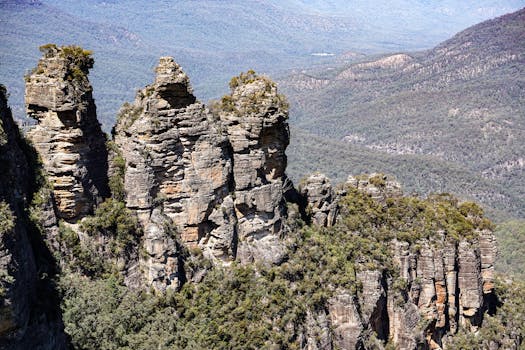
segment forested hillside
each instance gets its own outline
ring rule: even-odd
[[[360,62],[297,74],[281,81],[281,85],[288,94],[292,108],[293,125],[308,134],[297,138],[291,143],[310,145],[311,152],[293,153],[294,175],[298,177],[313,170],[326,168],[329,163],[341,178],[347,172],[357,168],[371,171],[387,167],[412,189],[422,193],[449,191],[467,198],[475,198],[487,206],[520,217],[525,216],[525,132],[525,9],[475,26],[460,33],[429,51],[380,56]],[[318,144],[331,146],[314,147],[308,135],[316,136]]]
[[[39,56],[38,47],[48,43],[80,45],[94,51],[97,63],[92,76],[100,119],[106,131],[110,129],[120,105],[131,99],[153,68],[158,57],[162,55],[172,55],[194,77],[193,84],[197,97],[203,100],[221,95],[227,91],[226,81],[232,76],[252,68],[262,72],[275,73],[292,68],[321,64],[343,57],[345,52],[377,53],[428,48],[459,30],[482,20],[517,9],[524,4],[521,0],[463,2],[441,1],[433,3],[418,0],[404,1],[379,1],[372,6],[369,2],[359,1],[349,4],[343,1],[194,1],[188,0],[173,2],[160,0],[148,1],[109,1],[1,0],[0,5],[0,77],[9,90],[15,118],[24,117],[22,76],[32,67],[31,63]]]

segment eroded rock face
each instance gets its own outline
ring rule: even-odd
[[[367,176],[359,176],[355,177],[351,175],[347,178],[346,184],[364,192],[369,194],[374,199],[384,204],[387,198],[391,197],[393,198],[402,196],[403,194],[400,183],[391,177],[378,173],[374,173]]]
[[[171,57],[162,57],[157,68],[155,82],[139,92],[133,104],[127,104],[122,108],[114,133],[114,138],[126,162],[124,182],[126,206],[137,213],[144,227],[150,226],[152,210],[158,207],[175,224],[181,244],[191,249],[198,248],[211,260],[225,264],[237,259],[243,262],[258,260],[274,262],[281,259],[284,250],[279,239],[284,230],[283,218],[286,206],[283,197],[283,185],[285,178],[286,157],[284,151],[289,141],[287,115],[274,84],[266,79],[253,77],[253,81],[241,83],[233,89],[229,98],[232,108],[212,114],[206,107],[195,99],[187,76]],[[157,278],[147,272],[149,284]],[[145,246],[151,245],[150,239],[146,236]],[[172,257],[172,250],[167,248],[167,255]]]
[[[53,193],[59,217],[71,222],[75,221],[92,212],[94,205],[109,195],[107,175],[107,152],[105,146],[106,139],[96,118],[96,109],[92,94],[92,89],[87,76],[88,70],[92,67],[93,61],[88,52],[76,47],[59,47],[52,45],[41,48],[44,53],[37,66],[26,78],[26,106],[28,115],[36,120],[37,124],[27,134],[40,155],[53,187]]]
[[[224,108],[220,115],[233,151],[233,176],[235,196],[234,204],[238,222],[237,228],[239,240],[238,247],[238,259],[242,262],[261,260],[277,264],[282,258],[284,253],[283,247],[279,239],[285,229],[283,220],[286,214],[286,208],[283,192],[283,187],[286,177],[285,172],[287,161],[285,150],[289,143],[289,134],[287,106],[283,96],[278,95],[276,85],[267,78],[254,76],[251,71],[231,81],[231,95],[223,99]]]
[[[13,120],[11,112],[7,105],[6,90],[0,85],[0,221],[2,225],[0,229],[0,349],[66,349],[66,337],[63,331],[63,326],[59,312],[59,305],[49,284],[52,271],[51,262],[45,260],[46,248],[39,233],[31,232],[27,210],[34,186],[34,181],[31,160],[32,156],[30,148],[21,137],[18,128]],[[49,222],[55,220],[53,211],[50,212]]]
[[[164,221],[172,222],[181,242],[188,247],[202,246],[210,258],[231,262],[235,257],[235,219],[230,192],[232,185],[232,163],[228,140],[221,132],[218,120],[193,96],[188,77],[170,57],[162,57],[156,70],[157,75],[154,83],[139,92],[134,103],[123,106],[114,131],[114,138],[125,160],[125,176],[124,180],[125,200],[127,207],[135,211],[145,229],[145,246],[150,257],[144,262],[147,282],[162,290],[167,285],[176,286],[176,261],[179,253],[175,247],[175,237],[167,237],[158,224],[161,216],[165,216]],[[161,209],[157,214],[155,207]]]
[[[328,301],[326,314],[328,333],[332,335],[331,346],[343,349],[355,349],[368,348],[372,342],[376,348],[384,348],[382,342],[389,340],[399,349],[446,349],[447,337],[456,333],[460,327],[469,331],[475,331],[481,326],[484,315],[492,306],[494,294],[494,261],[496,252],[493,232],[488,229],[475,232],[475,238],[463,238],[456,241],[447,237],[444,231],[437,231],[428,238],[423,238],[411,243],[394,239],[390,244],[396,276],[387,276],[378,269],[370,269],[357,265],[355,278],[359,286],[358,292],[339,290]],[[389,197],[401,197],[399,184],[385,176],[372,175],[356,178],[351,176],[347,185],[357,188],[384,205]],[[310,203],[326,203],[327,183],[322,175],[314,175],[304,181],[303,188],[325,189],[325,191],[302,191]],[[323,334],[315,320],[324,313],[309,315],[309,322],[315,325],[316,334]],[[319,348],[314,339],[306,348]],[[379,341],[370,340],[371,331]],[[314,332],[307,327],[307,335]],[[312,210],[312,216],[315,220],[316,212]],[[322,192],[326,195],[311,195]]]
[[[301,181],[299,188],[299,193],[306,199],[307,209],[310,212],[312,223],[316,225],[329,227],[335,224],[338,213],[338,201],[340,196],[334,191],[328,178],[323,174],[314,174]]]
[[[354,296],[347,292],[342,291],[335,293],[337,294],[328,301],[328,306],[329,314],[334,335],[334,342],[336,346],[342,349],[357,349],[362,347],[361,333],[362,333],[364,327],[363,322],[359,313],[357,301],[354,298]]]

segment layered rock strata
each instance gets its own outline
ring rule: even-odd
[[[267,78],[256,76],[254,72],[248,72],[231,80],[231,94],[222,99],[223,106],[220,116],[232,148],[233,158],[234,205],[237,218],[238,244],[238,259],[242,262],[251,262],[255,260],[261,260],[278,263],[284,254],[283,246],[279,241],[279,236],[285,232],[284,221],[286,207],[283,192],[286,177],[285,173],[287,162],[285,151],[289,143],[289,135],[287,106],[283,96],[278,94],[276,85]]]
[[[126,206],[137,213],[144,227],[148,228],[152,221],[151,214],[154,208],[161,208],[162,214],[168,217],[175,226],[182,244],[189,248],[202,250],[206,257],[227,264],[236,259],[245,262],[256,260],[277,262],[284,252],[279,237],[284,232],[283,215],[286,207],[283,197],[286,161],[284,151],[289,141],[287,115],[274,84],[264,78],[253,76],[251,82],[245,81],[232,89],[232,94],[222,101],[229,105],[215,114],[195,99],[187,76],[171,57],[162,57],[157,68],[155,82],[139,92],[133,104],[124,104],[113,132],[115,141],[125,160],[124,188]],[[170,258],[164,260],[152,257],[163,255],[162,250],[155,242],[166,240],[157,233],[154,238],[146,236],[145,246],[150,258],[146,268],[149,282],[171,275]]]
[[[177,282],[177,274],[173,273],[177,254],[174,240],[163,227],[157,224],[163,214],[174,224],[180,240],[189,247],[200,245],[209,250],[212,257],[228,261],[235,257],[235,216],[230,195],[232,161],[226,136],[221,134],[219,124],[203,104],[197,102],[192,93],[188,77],[170,57],[162,57],[156,70],[157,75],[154,83],[139,92],[133,104],[127,104],[122,108],[113,132],[115,141],[125,160],[124,188],[126,206],[137,213],[146,233],[144,246],[149,257],[145,261],[147,280],[155,285],[160,281],[169,285]]]
[[[299,185],[299,192],[304,198],[307,204],[307,211],[311,218],[312,223],[319,226],[329,227],[334,225],[338,214],[338,201],[340,196],[332,187],[329,179],[324,174],[316,173],[318,174],[313,174],[301,181]]]
[[[94,205],[109,194],[107,175],[107,153],[105,145],[106,140],[96,116],[96,109],[92,93],[92,88],[87,77],[88,70],[92,67],[93,61],[89,52],[77,47],[57,47],[53,44],[40,47],[44,54],[37,66],[26,78],[26,107],[28,115],[36,120],[37,124],[28,132],[28,136],[39,153],[52,185],[57,212],[60,218],[73,222],[92,212]]]
[[[28,216],[28,208],[35,189],[35,170],[33,161],[35,157],[29,145],[23,140],[8,108],[5,89],[0,84],[0,247],[0,349],[66,349],[66,339],[59,311],[59,306],[50,278],[54,270],[39,232],[35,232]]]
[[[362,289],[357,293],[338,289],[328,301],[326,309],[310,315],[311,321],[307,323],[306,338],[310,338],[308,349],[322,349],[321,343],[307,334],[317,334],[317,338],[326,342],[326,338],[319,338],[321,334],[333,334],[331,344],[342,349],[361,349],[371,345],[366,345],[372,330],[379,340],[392,342],[398,349],[447,349],[447,337],[456,333],[459,328],[475,332],[482,324],[484,316],[494,305],[494,264],[496,253],[494,234],[490,229],[476,231],[476,238],[469,239],[463,238],[456,242],[447,239],[444,231],[438,231],[428,239],[421,239],[413,243],[395,240],[389,242],[395,268],[399,274],[394,278],[388,277],[379,270],[368,270],[364,265],[356,271],[356,278]],[[385,203],[388,198],[401,196],[400,185],[394,180],[378,173],[370,176],[350,177],[347,185],[363,191],[380,203]],[[332,193],[332,189],[327,188],[323,175],[317,174],[303,181],[304,188],[323,188],[323,193]],[[319,211],[312,211],[314,224]],[[324,200],[309,200],[313,205]],[[375,343],[381,348],[381,343]]]

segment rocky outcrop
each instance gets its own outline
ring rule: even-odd
[[[331,338],[330,344],[341,349],[360,349],[372,346],[382,348],[382,342],[388,341],[400,349],[446,349],[447,339],[461,329],[474,332],[482,325],[484,316],[494,305],[494,264],[496,253],[494,234],[489,228],[475,231],[473,237],[463,237],[458,240],[449,238],[446,232],[438,230],[428,237],[412,242],[394,240],[388,243],[395,273],[389,276],[380,269],[369,269],[366,264],[358,264],[355,278],[359,287],[359,291],[336,290],[328,301],[326,311],[310,312],[305,334],[309,349],[319,349],[319,343],[310,335],[328,332]],[[313,224],[326,226],[329,210],[321,208],[337,208],[338,203],[332,199],[335,192],[324,175],[315,174],[302,181],[300,188],[309,205]],[[389,198],[401,198],[402,192],[399,183],[387,176],[378,174],[350,177],[346,185],[362,191],[383,206],[387,206]],[[324,317],[328,320],[323,324],[315,321]],[[344,190],[335,194],[336,198],[344,194]]]
[[[373,173],[369,175],[354,176],[350,175],[346,181],[346,185],[351,186],[370,195],[375,200],[381,203],[385,204],[387,198],[397,198],[403,195],[400,183],[388,175],[377,173]]]
[[[285,151],[289,143],[289,135],[287,106],[283,96],[278,94],[275,84],[266,78],[257,76],[252,71],[231,80],[231,94],[222,99],[223,109],[219,114],[232,148],[233,158],[234,205],[237,218],[238,250],[238,259],[242,262],[250,262],[260,260],[277,263],[281,260],[284,254],[283,247],[278,237],[284,233],[284,220],[286,207],[283,192],[283,188],[286,177],[285,173],[287,162]]]
[[[189,248],[196,248],[199,244],[211,258],[229,262],[235,258],[235,218],[230,193],[232,186],[232,161],[226,136],[221,134],[219,121],[201,103],[197,102],[192,93],[188,77],[170,57],[162,57],[156,70],[157,75],[154,83],[139,92],[134,103],[125,105],[122,109],[113,132],[115,141],[125,161],[124,184],[126,206],[136,212],[145,230],[144,244],[148,257],[142,263],[147,282],[161,290],[168,286],[178,286],[176,269],[179,252],[176,247],[175,234],[171,236],[160,222],[171,223],[180,241]]]
[[[313,224],[320,226],[330,226],[334,225],[338,214],[338,201],[340,196],[334,191],[328,178],[324,174],[316,173],[318,174],[313,174],[301,181],[299,185],[299,193],[305,198],[307,205],[306,209],[309,213]]]
[[[28,132],[28,136],[39,153],[53,189],[53,195],[59,217],[68,221],[73,222],[92,212],[94,205],[109,195],[107,175],[107,153],[105,145],[106,140],[96,116],[96,109],[92,94],[92,89],[86,74],[93,64],[90,52],[74,46],[60,48],[52,44],[41,47],[43,56],[34,70],[26,78],[26,107],[28,115],[36,120],[37,124]]]
[[[162,57],[157,68],[155,82],[138,93],[134,104],[124,104],[113,132],[115,141],[125,161],[124,189],[126,206],[137,213],[144,228],[152,223],[151,214],[155,208],[161,208],[162,214],[169,218],[177,230],[181,243],[188,248],[202,250],[205,256],[215,261],[227,264],[236,259],[245,262],[256,260],[277,261],[282,255],[282,245],[278,238],[284,231],[283,217],[285,210],[283,191],[286,162],[284,151],[289,141],[286,111],[273,83],[266,79],[254,75],[232,88],[232,94],[223,100],[223,108],[214,114],[194,97],[187,77],[172,57]],[[153,283],[155,276],[174,275],[167,270],[160,272],[162,263],[156,258],[156,264],[145,263],[148,283]],[[150,257],[162,255],[159,247],[148,253]],[[165,251],[170,258],[178,255],[171,247]],[[146,236],[145,247],[154,247],[153,240]],[[156,232],[154,240],[169,240],[166,236],[162,239]]]
[[[36,156],[22,138],[8,108],[5,89],[0,84],[0,184],[0,266],[0,349],[66,349],[66,341],[59,310],[59,304],[49,276],[53,273],[53,265],[39,232],[35,230],[29,218],[27,209],[32,198],[36,185],[34,162]]]

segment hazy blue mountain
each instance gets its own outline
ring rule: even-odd
[[[46,0],[4,1],[0,2],[0,79],[8,86],[15,115],[19,117],[23,116],[23,73],[34,66],[39,53],[38,46],[51,42],[80,45],[95,52],[96,65],[91,74],[100,116],[107,130],[113,122],[116,111],[124,101],[132,99],[136,89],[147,83],[152,69],[160,55],[173,55],[190,75],[197,95],[202,99],[218,96],[227,90],[227,82],[230,77],[251,68],[274,75],[289,68],[309,66],[333,60],[333,56],[311,56],[315,53],[342,53],[347,51],[373,53],[420,49],[430,47],[461,29],[481,20],[510,11],[524,5],[524,1],[509,0],[454,3],[450,1],[380,1],[370,2],[273,0],[269,1],[249,0],[153,1]]]

